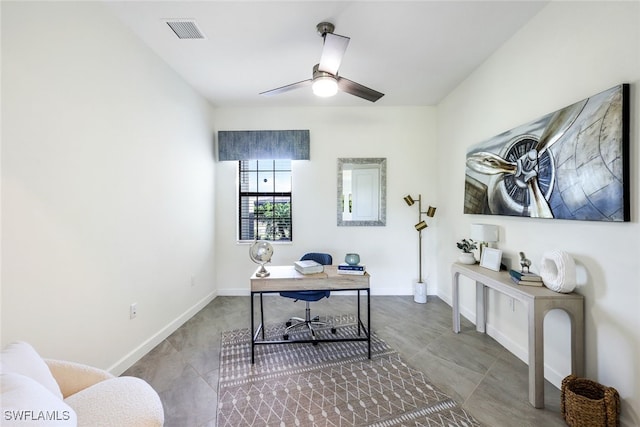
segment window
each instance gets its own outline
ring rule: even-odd
[[[291,203],[291,160],[240,160],[239,165],[239,240],[292,241]]]

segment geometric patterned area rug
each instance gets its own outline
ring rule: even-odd
[[[278,345],[260,345],[255,347],[255,364],[251,365],[250,329],[240,329],[223,333],[220,363],[217,427],[262,426],[372,426],[379,427],[406,426],[482,426],[453,400],[432,385],[423,373],[410,367],[400,358],[399,354],[372,333],[372,359],[367,359],[367,342],[350,342]],[[345,315],[330,319],[339,336],[348,337],[358,335],[354,315]],[[267,338],[280,339],[284,328],[281,324],[265,328]],[[332,336],[328,327],[319,331],[319,336]]]

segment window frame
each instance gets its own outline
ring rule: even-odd
[[[263,240],[273,243],[293,243],[292,202],[292,161],[287,159],[252,159],[250,160],[239,160],[237,164],[237,238],[239,243],[246,243],[258,240]],[[266,199],[271,199],[272,204],[282,203],[279,199],[288,199],[283,203],[288,203],[288,216],[284,216],[285,221],[288,225],[283,232],[287,238],[275,239],[278,233],[274,225],[273,216],[271,227],[272,232],[264,235],[260,239],[260,222],[268,224],[263,226],[268,229],[270,220],[260,221],[260,217],[256,217],[256,206]],[[290,191],[276,191],[276,173],[288,172]],[[265,173],[269,173],[274,182],[273,191],[259,191],[260,185],[259,180]],[[255,191],[243,191],[243,184],[251,185],[250,179],[254,179]],[[278,162],[288,161],[286,168],[278,167]],[[263,168],[265,162],[271,162],[271,168]],[[243,210],[243,201],[248,197],[247,207]],[[242,176],[247,174],[255,175],[247,179]],[[248,233],[252,233],[252,237],[247,239]],[[252,198],[254,206],[250,208]],[[252,226],[248,224],[257,224],[257,226]],[[254,214],[252,219],[249,215]]]

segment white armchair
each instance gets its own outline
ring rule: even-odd
[[[11,343],[2,353],[0,369],[2,376],[2,414],[3,426],[75,425],[82,426],[155,427],[164,425],[164,414],[162,405],[158,395],[145,380],[134,377],[115,377],[106,371],[78,363],[40,358],[33,348],[27,342]]]

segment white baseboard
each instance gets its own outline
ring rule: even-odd
[[[230,288],[228,289],[219,289],[216,293],[220,296],[248,296],[251,294],[250,293],[249,289],[244,289]]]
[[[442,294],[438,292],[433,293],[438,296],[441,300],[445,302],[450,306],[452,306],[452,301],[450,296],[448,295]]]
[[[216,290],[203,298],[167,325],[130,352],[106,370],[114,375],[118,376],[165,339],[208,304],[219,294]]]
[[[428,282],[427,284],[426,291],[427,295],[437,296],[438,295],[437,290],[437,285],[431,282]]]

